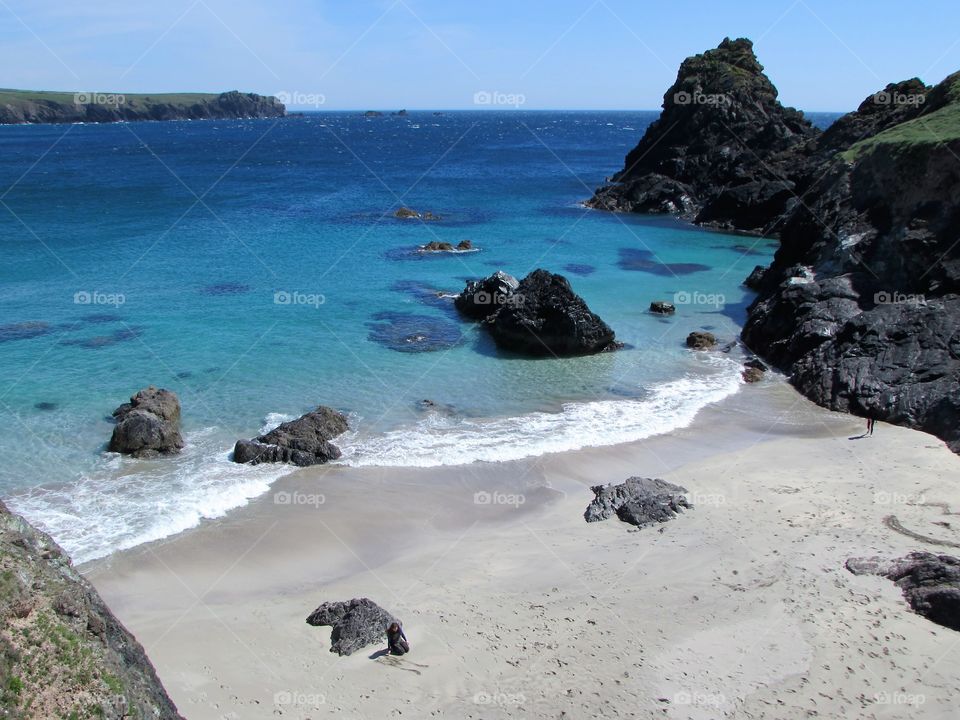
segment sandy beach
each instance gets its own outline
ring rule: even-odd
[[[272,492],[220,521],[82,566],[111,608],[143,644],[174,701],[186,718],[600,718],[847,718],[956,717],[960,636],[911,612],[893,582],[851,575],[843,565],[849,557],[898,557],[912,550],[951,552],[949,546],[926,544],[889,529],[883,519],[894,514],[907,529],[949,542],[960,541],[948,511],[960,510],[960,461],[938,438],[880,423],[873,438],[849,439],[863,433],[861,420],[816,408],[778,379],[769,379],[701,412],[689,428],[638,443],[511,462],[425,469],[327,467],[299,470],[277,481]],[[343,658],[329,652],[330,629],[309,627],[304,618],[322,602],[367,596],[403,620],[413,650],[400,660],[378,656],[382,644]],[[686,487],[695,507],[666,524],[637,531],[615,519],[590,525],[582,520],[594,484],[619,483],[631,476],[659,477]]]

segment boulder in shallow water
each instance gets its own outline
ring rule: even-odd
[[[653,301],[650,306],[650,312],[663,315],[671,315],[675,313],[676,309],[674,304],[664,301]]]
[[[295,420],[282,424],[273,430],[252,440],[241,440],[236,443],[233,457],[234,463],[257,464],[265,462],[284,462],[303,467],[324,463],[341,457],[341,451],[329,441],[348,430],[347,418],[341,413],[323,405]]]
[[[591,311],[584,300],[574,293],[566,278],[539,268],[523,279],[504,305],[485,319],[484,324],[498,346],[507,350],[533,356],[572,356],[592,354],[616,349],[621,346],[616,342],[614,332],[601,318]]]
[[[688,348],[699,350],[704,350],[714,347],[717,343],[717,339],[712,333],[704,331],[693,331],[688,336],[686,342]]]
[[[117,422],[108,447],[109,451],[132,455],[136,457],[153,457],[163,454],[173,454],[179,452],[184,446],[180,428],[180,404],[176,394],[171,391],[150,386],[131,397],[130,402],[121,405],[113,411],[113,417]]]
[[[453,252],[454,247],[451,243],[443,241],[432,241],[421,247],[421,250],[428,252]]]
[[[361,598],[343,602],[325,602],[306,618],[306,623],[312,626],[332,626],[330,651],[342,656],[351,654],[369,645],[385,642],[387,627],[397,619],[368,598]]]
[[[919,614],[936,623],[955,630],[960,630],[960,559],[947,555],[937,555],[925,552],[914,552],[901,559],[886,561],[876,558],[850,558],[846,564],[847,569],[856,575],[871,574],[879,575],[894,581],[901,590],[912,609]]]
[[[583,514],[587,523],[605,520],[615,515],[621,520],[641,528],[670,520],[683,510],[692,508],[687,498],[685,488],[657,479],[632,477],[617,485],[600,485],[592,487],[595,497]]]
[[[455,306],[460,313],[472,319],[481,320],[496,312],[508,302],[519,285],[519,281],[511,275],[498,270],[495,274],[481,280],[467,282],[466,287],[455,299]]]

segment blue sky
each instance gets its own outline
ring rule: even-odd
[[[658,109],[683,57],[717,45],[724,36],[749,36],[784,102],[808,110],[849,110],[887,82],[917,76],[930,83],[960,69],[960,2],[940,0],[907,3],[885,0],[777,0],[728,2],[683,0],[393,0],[104,0],[70,3],[60,0],[0,0],[0,86],[36,89],[154,92],[244,90],[269,94],[286,93],[294,105],[315,105],[320,109],[473,108],[476,92],[499,93],[522,98],[525,109]]]

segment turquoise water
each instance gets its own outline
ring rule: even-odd
[[[578,206],[619,164],[656,114],[652,113],[411,113],[406,117],[367,118],[341,112],[276,120],[0,127],[0,186],[7,189],[0,208],[0,410],[6,426],[0,491],[12,506],[51,532],[80,561],[185,529],[262,494],[287,467],[240,467],[228,462],[233,442],[323,403],[348,411],[354,431],[341,442],[347,464],[430,465],[502,459],[638,439],[686,425],[700,407],[736,391],[739,384],[736,357],[693,355],[682,346],[688,331],[707,327],[724,339],[734,339],[750,296],[740,283],[755,265],[768,263],[774,249],[770,241],[704,232],[668,218],[623,218]],[[629,347],[621,352],[585,358],[532,360],[504,355],[475,325],[460,321],[440,293],[458,292],[466,281],[502,269],[520,277],[538,266],[562,273]],[[105,453],[112,408],[149,383],[180,394],[187,447],[179,458],[139,461]],[[424,257],[415,248],[434,239],[455,242],[470,238],[478,252]],[[690,299],[670,320],[648,314],[651,299]],[[392,217],[401,204],[443,217],[429,224]]]

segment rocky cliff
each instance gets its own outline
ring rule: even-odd
[[[49,536],[37,530],[0,503],[0,613],[4,622],[0,634],[0,717],[15,719],[38,718],[148,718],[174,720],[181,718],[157,677],[140,644],[111,613],[92,586],[72,566],[70,560]]]
[[[749,310],[742,338],[752,349],[791,374],[791,380],[804,394],[824,406],[935,432],[960,453],[960,131],[960,72],[932,88],[915,79],[887,85],[822,133],[810,127],[795,110],[779,106],[773,87],[754,58],[749,40],[724,41],[719,48],[686,60],[665,100],[663,114],[627,158],[625,168],[587,204],[617,211],[674,213],[705,225],[780,237],[780,247],[770,268],[758,268],[746,282],[759,293]],[[725,93],[728,100],[706,100]]]
[[[285,106],[275,98],[234,91],[218,94],[161,94],[153,95],[85,92],[71,93],[0,90],[0,124],[102,122],[159,120],[264,118],[283,117],[286,113]]]

